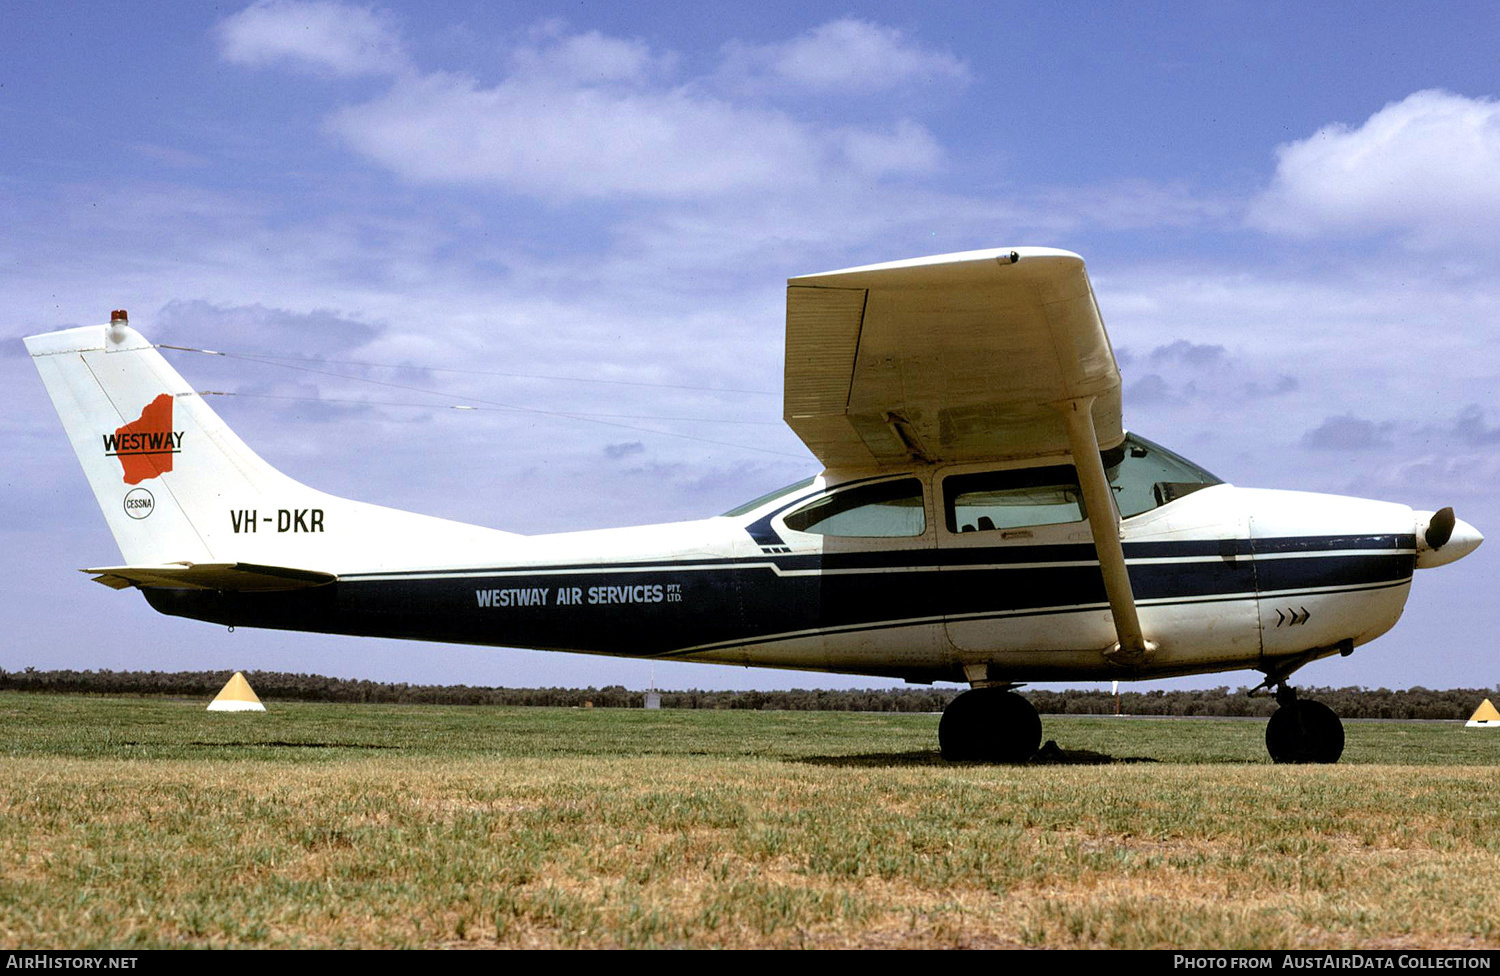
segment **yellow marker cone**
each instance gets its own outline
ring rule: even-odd
[[[1500,727],[1500,713],[1487,697],[1476,710],[1466,724],[1467,727]]]
[[[265,711],[265,708],[241,672],[236,672],[226,684],[215,699],[206,708],[210,711]]]

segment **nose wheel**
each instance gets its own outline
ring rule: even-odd
[[[1022,763],[1034,756],[1041,743],[1041,721],[1034,707],[1022,696],[1003,688],[974,688],[957,696],[944,710],[939,727],[939,744],[944,760],[1007,763]]]
[[[1323,703],[1312,700],[1299,700],[1291,685],[1279,685],[1276,695],[1279,706],[1268,722],[1266,730],[1266,746],[1274,763],[1336,763],[1341,756],[1346,741],[1341,721],[1333,710]]]

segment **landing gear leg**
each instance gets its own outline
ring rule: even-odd
[[[1271,716],[1266,729],[1266,746],[1271,757],[1275,763],[1334,763],[1338,761],[1344,748],[1345,738],[1341,722],[1332,709],[1318,701],[1298,699],[1294,688],[1283,683],[1277,686],[1276,697],[1279,707]]]
[[[1033,706],[1023,697],[1004,688],[973,688],[959,695],[944,710],[939,727],[940,752],[945,760],[1014,763],[1025,762],[1036,753],[1041,742],[1041,721]]]

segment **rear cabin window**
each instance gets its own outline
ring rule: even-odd
[[[817,535],[851,537],[914,537],[924,535],[926,523],[921,482],[917,479],[903,479],[847,489],[817,500],[785,516],[783,522],[790,530]]]
[[[950,476],[943,481],[947,529],[954,533],[989,531],[1082,521],[1086,516],[1075,470],[1070,464]]]

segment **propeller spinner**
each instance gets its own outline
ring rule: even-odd
[[[1446,507],[1434,513],[1416,512],[1417,557],[1416,564],[1418,568],[1428,568],[1453,562],[1476,549],[1483,540],[1483,536],[1472,526],[1456,517],[1452,507]]]

